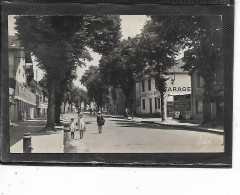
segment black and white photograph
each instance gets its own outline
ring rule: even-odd
[[[107,14],[96,15],[8,15],[8,22],[9,104],[9,121],[10,153],[221,153],[225,152],[224,103],[224,75],[223,50],[223,23],[221,15],[116,15]]]
[[[0,154],[0,194],[21,194],[28,195],[57,194],[61,195],[81,193],[104,195],[113,194],[192,195],[215,194],[219,195],[234,194],[239,191],[239,162],[240,134],[238,130],[240,110],[238,100],[240,96],[239,81],[239,66],[240,0],[117,0],[113,2],[108,0],[59,0],[2,0],[1,5],[1,39]]]

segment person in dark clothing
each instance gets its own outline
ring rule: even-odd
[[[97,117],[97,121],[98,129],[99,133],[102,133],[102,126],[104,125],[105,121],[105,120],[102,115],[100,111],[99,110]]]
[[[128,118],[128,109],[126,108],[124,113],[124,117],[127,118]]]

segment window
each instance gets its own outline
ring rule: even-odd
[[[151,79],[148,79],[148,90],[151,90]]]
[[[204,86],[204,81],[203,77],[198,74],[197,75],[197,88],[203,88]]]
[[[149,104],[150,114],[152,114],[152,98],[149,99]]]
[[[142,81],[142,92],[145,92],[145,88],[144,81]]]
[[[145,109],[145,99],[142,99],[142,107],[144,111]]]
[[[160,109],[160,98],[158,98],[158,109]]]
[[[198,100],[197,102],[196,100],[196,112],[198,113],[202,113],[203,111],[203,101],[202,100]]]
[[[156,97],[154,98],[155,104],[155,109],[157,109],[157,104],[158,98]]]

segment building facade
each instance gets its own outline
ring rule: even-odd
[[[36,95],[32,91],[29,85],[30,82],[33,78],[32,63],[30,54],[26,54],[18,41],[16,36],[9,36],[8,42],[9,64],[9,117],[10,121],[17,121],[35,117],[36,107]]]
[[[125,104],[126,98],[124,93],[122,89],[120,88],[116,88],[110,87],[109,90],[109,101],[106,106],[107,107],[106,110],[109,114],[116,115],[123,115],[125,110]]]
[[[204,81],[202,77],[198,74],[195,72],[194,71],[191,75],[192,92],[191,97],[192,103],[191,101],[192,107],[192,117],[194,120],[201,121],[203,120],[203,111],[204,93]]]
[[[48,98],[44,92],[43,88],[42,88],[33,78],[29,84],[29,86],[31,90],[31,92],[35,94],[36,98],[36,106],[34,114],[35,118],[36,116],[38,117],[45,116],[47,113],[48,102]]]
[[[165,76],[168,80],[166,82],[167,89],[165,95],[164,93],[165,116],[170,117],[174,117],[175,113],[174,104],[174,96],[184,95],[191,94],[191,77],[187,74],[189,73],[180,68],[183,65],[181,60],[176,65],[172,67],[169,71],[170,74]],[[155,116],[159,116],[161,112],[161,102],[159,90],[158,92],[156,88],[155,77],[146,77],[140,82],[136,83],[136,112],[138,115]]]
[[[195,71],[190,71],[192,88],[192,96],[191,94],[192,103],[191,101],[192,107],[192,117],[193,119],[198,121],[203,122],[204,118],[204,107],[205,106],[209,107],[210,113],[205,113],[205,114],[209,115],[211,120],[213,121],[217,121],[221,123],[223,122],[224,116],[223,117],[224,109],[224,98],[223,89],[220,88],[221,84],[223,87],[223,68],[220,67],[217,71],[215,76],[217,81],[212,87],[211,94],[212,98],[211,102],[207,103],[204,102],[205,98],[205,86],[204,79]]]

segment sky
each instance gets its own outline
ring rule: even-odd
[[[147,16],[143,15],[122,15],[120,16],[121,20],[121,23],[122,39],[125,39],[129,37],[133,37],[141,32],[141,30],[148,19]],[[77,86],[85,89],[85,88],[81,83],[79,80],[84,73],[88,68],[91,65],[98,66],[100,58],[102,56],[97,53],[90,50],[91,55],[93,59],[92,61],[86,61],[86,67],[81,67],[83,68],[78,67],[77,69],[77,73],[78,77],[73,83]],[[36,60],[33,57],[33,63],[34,75],[34,79],[37,81],[41,80],[41,79],[43,75],[43,71],[39,69],[38,69]],[[12,17],[11,14],[8,19],[8,31],[9,35],[13,35],[17,32],[14,29],[14,24],[15,20],[13,15]]]

